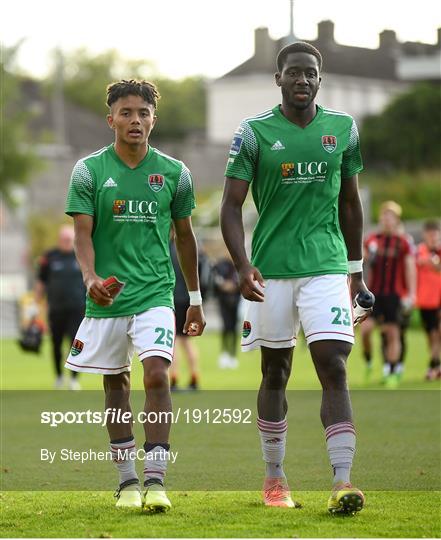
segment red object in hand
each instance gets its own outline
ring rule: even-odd
[[[109,292],[112,298],[115,299],[121,292],[125,285],[125,283],[120,281],[115,277],[117,276],[111,276],[109,277],[103,281],[103,285]]]

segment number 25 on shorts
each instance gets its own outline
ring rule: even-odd
[[[332,306],[331,311],[335,316],[333,320],[332,319],[332,324],[339,325],[350,326],[351,324],[351,320],[349,310],[350,309],[337,307],[333,307]]]
[[[173,347],[173,343],[174,333],[172,330],[167,330],[161,327],[157,327],[156,329],[155,327],[155,333],[159,335],[158,336],[155,341],[155,345],[156,344],[164,345],[171,348]]]

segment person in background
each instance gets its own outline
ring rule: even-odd
[[[46,252],[39,260],[36,283],[34,288],[35,300],[40,303],[46,295],[48,307],[48,321],[51,334],[53,361],[56,376],[55,388],[61,388],[65,382],[62,369],[62,347],[63,339],[67,336],[72,344],[85,312],[85,306],[86,290],[84,285],[81,271],[74,252],[74,227],[67,225],[62,225],[59,231],[58,240],[58,246]],[[69,386],[70,390],[79,390],[78,372],[71,372]]]
[[[440,353],[441,349],[441,226],[438,221],[432,220],[424,223],[423,242],[418,245],[416,254],[417,274],[417,305],[420,310],[421,319],[427,336],[430,353],[430,360],[426,376],[427,380],[441,379]]]
[[[218,362],[219,367],[223,369],[234,369],[238,367],[237,353],[238,333],[238,316],[241,297],[238,274],[230,257],[226,256],[218,260],[213,269],[214,277],[214,291],[217,298],[222,321],[221,342],[221,352]]]
[[[402,320],[404,315],[411,310],[415,302],[416,286],[416,272],[413,246],[408,236],[403,231],[401,221],[402,208],[393,201],[387,201],[380,206],[379,230],[365,238],[365,259],[370,266],[369,279],[369,289],[375,294],[376,298],[373,313],[374,318],[384,336],[384,353],[385,361],[383,373],[385,385],[392,388],[397,387],[403,368],[401,360],[402,348]],[[366,342],[366,329],[364,339]]]
[[[198,350],[194,342],[189,335],[183,332],[187,311],[189,307],[189,296],[185,280],[180,267],[174,239],[173,228],[171,232],[170,251],[171,261],[175,272],[176,280],[174,291],[174,299],[176,323],[176,337],[174,357],[170,367],[170,389],[174,391],[178,390],[179,365],[180,351],[182,351],[187,361],[190,378],[188,386],[188,390],[197,390],[199,387],[199,355]]]

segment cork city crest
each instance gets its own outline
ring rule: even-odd
[[[153,174],[148,176],[148,183],[151,189],[155,192],[159,192],[164,186],[165,180],[163,175],[157,174]]]
[[[293,163],[282,163],[281,166],[281,172],[282,178],[293,178],[295,175],[295,164]]]
[[[242,334],[243,338],[247,338],[250,335],[251,331],[251,323],[248,321],[244,321],[243,326]]]
[[[84,345],[85,344],[81,341],[77,339],[74,339],[71,349],[71,354],[72,356],[76,356],[80,354],[83,349]]]
[[[335,136],[331,135],[325,135],[321,137],[323,149],[330,153],[334,152],[337,146],[337,139]]]
[[[120,215],[125,213],[126,209],[126,200],[114,200],[113,205],[113,214],[116,215]]]

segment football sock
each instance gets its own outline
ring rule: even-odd
[[[372,356],[371,352],[365,352],[363,353],[365,361],[369,366],[371,364]]]
[[[171,446],[167,443],[146,443],[144,445],[145,454],[144,463],[144,485],[148,484],[150,480],[154,479],[163,484],[168,461],[168,452]]]
[[[402,375],[404,370],[404,364],[402,362],[398,362],[395,366],[395,373],[398,375]]]
[[[136,451],[136,447],[134,437],[132,436],[127,438],[113,441],[110,441],[110,448],[113,460],[119,473],[119,480],[120,484],[128,480],[134,479],[138,478],[135,467]]]
[[[353,458],[355,451],[355,444],[356,440],[355,429],[352,422],[341,422],[328,426],[325,430],[325,435],[330,462],[334,472],[333,483],[342,482],[348,483],[350,480],[350,474]]]
[[[257,418],[257,424],[260,434],[263,458],[266,464],[266,477],[285,477],[283,469],[283,462],[285,454],[287,427],[287,423],[286,419],[276,422],[271,422]]]

